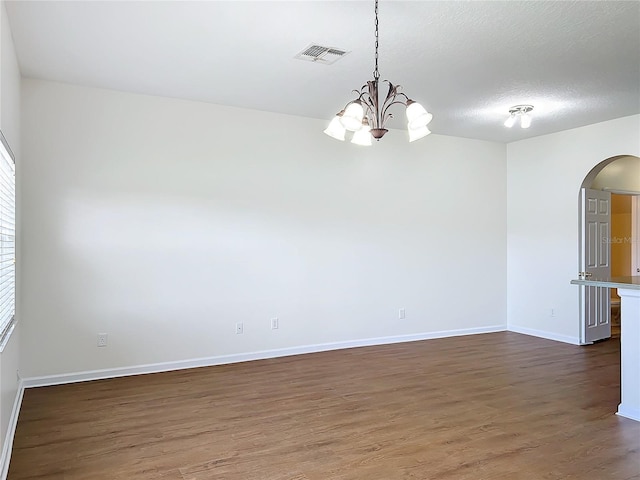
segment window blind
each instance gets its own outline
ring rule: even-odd
[[[0,352],[3,349],[14,327],[15,317],[15,260],[16,256],[15,249],[15,159],[9,145],[0,131]]]

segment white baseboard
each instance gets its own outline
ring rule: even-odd
[[[21,379],[18,384],[18,388],[10,418],[5,438],[3,444],[2,454],[0,458],[0,480],[6,480],[8,474],[14,438],[15,434],[20,410],[24,394],[24,384]]]
[[[398,343],[457,336],[497,332],[507,330],[504,324],[485,327],[442,331],[426,333],[374,338],[294,347],[287,348],[218,356],[178,361],[81,372],[58,375],[24,378],[23,382],[24,388],[66,384],[79,382],[169,371],[242,362],[335,350],[350,348]]]
[[[551,332],[544,331],[522,327],[515,325],[508,325],[507,330],[512,332],[519,333],[542,338],[557,341],[574,345],[580,345],[580,339],[577,337],[572,337],[563,335],[559,335]]]
[[[640,410],[632,407],[626,406],[621,403],[618,407],[617,415],[634,420],[640,423]]]

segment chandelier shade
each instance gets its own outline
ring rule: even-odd
[[[513,112],[507,119],[504,123],[504,126],[508,128],[512,128],[515,123],[517,118],[515,114]]]
[[[354,132],[360,130],[362,126],[364,114],[364,110],[362,105],[360,101],[357,100],[347,105],[342,116],[341,115],[340,121],[345,129]]]
[[[409,142],[413,142],[414,141],[422,138],[430,134],[431,132],[426,125],[415,129],[409,128],[408,127],[409,137]]]
[[[338,140],[344,141],[345,139],[346,130],[342,124],[341,119],[342,114],[343,116],[344,110],[335,116],[332,120],[329,125],[324,131],[324,133]]]
[[[370,132],[371,130],[370,126],[366,117],[364,117],[362,121],[361,128],[354,133],[351,143],[358,145],[365,146],[370,146],[372,143],[372,136]]]
[[[324,132],[331,137],[344,141],[346,131],[354,132],[352,143],[359,145],[372,145],[371,138],[379,140],[389,131],[385,126],[386,122],[393,117],[393,113],[388,109],[395,105],[404,105],[406,109],[410,142],[414,141],[431,133],[426,126],[430,123],[433,117],[422,105],[410,99],[407,95],[400,91],[401,87],[386,80],[382,82],[388,84],[387,95],[381,98],[380,85],[380,76],[378,66],[378,40],[379,36],[378,19],[378,0],[375,0],[375,68],[373,74],[373,80],[369,81],[358,90],[354,90],[356,98],[347,103],[342,111],[338,113]],[[336,123],[336,119],[340,125],[340,129]]]
[[[425,127],[429,124],[433,117],[423,106],[416,102],[409,100],[407,103],[406,114],[408,121],[408,129],[416,129],[421,127]]]

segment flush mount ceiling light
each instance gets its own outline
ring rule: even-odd
[[[334,118],[324,132],[331,137],[344,141],[346,131],[354,132],[351,142],[355,144],[368,146],[372,144],[372,137],[378,140],[388,131],[385,127],[385,122],[394,116],[388,110],[392,105],[400,104],[405,106],[408,123],[409,141],[411,142],[424,137],[431,133],[427,127],[433,116],[422,106],[399,91],[401,87],[385,80],[389,87],[386,97],[381,104],[379,96],[378,42],[379,33],[378,24],[378,0],[375,0],[375,68],[373,74],[373,80],[369,81],[359,90],[352,91],[358,96],[354,100],[350,101]]]
[[[509,116],[504,124],[507,128],[511,128],[516,122],[519,117],[520,121],[521,128],[529,128],[531,124],[531,116],[528,114],[535,108],[531,105],[517,105],[509,109]]]

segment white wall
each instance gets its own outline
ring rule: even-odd
[[[619,155],[638,155],[640,151],[640,116],[636,115],[567,131],[512,143],[507,146],[508,216],[508,323],[510,329],[575,343],[579,342],[578,287],[568,284],[578,274],[578,195],[583,180],[592,168],[608,158]],[[556,313],[551,317],[551,308]]]
[[[338,142],[322,134],[323,121],[178,100],[136,95],[24,79],[23,84],[23,167],[22,171],[23,257],[23,375],[32,377],[320,344],[464,329],[504,328],[506,324],[506,162],[504,145],[435,135],[409,145],[403,132],[393,131],[370,149]],[[96,333],[109,333],[109,347],[96,348]],[[270,318],[278,316],[281,329],[270,331]],[[234,334],[235,322],[244,322],[245,334]],[[406,308],[406,320],[397,319],[400,307]],[[468,295],[460,299],[460,286]]]
[[[20,167],[20,85],[21,79],[4,2],[0,2],[0,127],[16,157],[16,163],[18,170]],[[19,368],[20,342],[20,311],[17,309],[16,316],[18,323],[4,350],[0,355],[0,441],[2,445],[1,450],[8,446],[5,442],[11,416],[18,390],[18,383],[16,373]],[[20,265],[19,250],[16,264]],[[18,220],[17,231],[19,236],[19,218]],[[17,287],[19,296],[19,278]],[[0,470],[4,465],[0,461]]]

